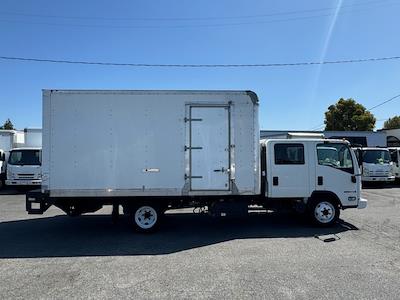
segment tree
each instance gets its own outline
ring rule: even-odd
[[[11,130],[15,129],[14,128],[14,126],[9,118],[4,122],[3,126],[0,127],[0,129]]]
[[[376,120],[372,113],[371,113],[362,105],[358,103],[353,99],[345,99],[341,98],[337,103],[328,107],[328,111],[325,112],[325,122],[324,122],[326,126],[325,130],[348,131],[371,131],[374,129]]]
[[[389,118],[388,120],[384,122],[384,129],[400,129],[400,116],[394,116],[393,118]]]

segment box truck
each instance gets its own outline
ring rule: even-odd
[[[42,183],[41,190],[28,193],[26,197],[26,210],[32,214],[41,214],[53,204],[71,216],[95,211],[106,205],[121,206],[137,230],[147,232],[157,228],[166,210],[189,207],[201,208],[216,216],[247,215],[249,206],[255,205],[274,210],[283,207],[290,207],[307,213],[316,225],[327,226],[332,224],[339,218],[340,209],[367,207],[367,200],[361,198],[361,177],[355,155],[347,142],[341,140],[303,139],[259,140],[258,99],[254,92],[246,91],[116,91],[94,90],[43,90],[43,130]]]
[[[9,156],[10,150],[14,148],[24,144],[24,136],[21,131],[13,130],[0,130],[0,188],[4,186],[6,178],[7,162]]]
[[[41,186],[41,148],[27,147],[23,148],[14,148],[10,150],[9,157],[7,162],[6,181],[5,180],[6,185],[19,186]]]
[[[368,183],[369,182],[379,182],[383,183],[388,182],[394,182],[395,178],[393,171],[393,163],[391,160],[390,152],[387,148],[373,147],[368,147],[364,148],[357,148],[358,154],[359,163],[361,166],[362,178],[362,182]]]
[[[23,132],[24,140],[22,147],[13,148],[9,152],[9,156],[7,160],[6,185],[19,186],[37,186],[41,185],[41,148],[42,140],[41,129],[37,128],[25,128]]]

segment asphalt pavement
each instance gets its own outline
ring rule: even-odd
[[[363,196],[369,200],[368,208],[363,210],[351,209],[342,212],[340,223],[331,228],[322,229],[311,226],[302,218],[289,214],[254,214],[245,219],[214,220],[206,215],[194,214],[189,210],[168,212],[161,230],[151,235],[133,233],[126,218],[121,218],[117,225],[113,224],[110,216],[111,210],[108,206],[96,213],[77,217],[69,217],[57,208],[51,208],[43,215],[29,215],[25,212],[24,191],[2,190],[0,194],[0,299],[21,298],[35,299],[84,298],[265,298],[298,299],[399,299],[400,269],[400,186],[384,187],[377,186],[364,189]]]

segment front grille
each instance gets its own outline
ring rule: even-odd
[[[370,172],[371,176],[382,177],[390,176],[389,175],[389,171],[378,170],[376,171],[372,171]]]
[[[17,174],[17,179],[34,179],[35,175],[34,177],[34,174]]]

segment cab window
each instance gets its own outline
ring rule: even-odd
[[[275,164],[278,165],[287,165],[300,164],[304,164],[304,148],[303,144],[297,144],[299,143],[293,144],[285,143],[283,144],[275,144],[274,146]]]
[[[334,143],[326,143],[322,144],[318,144],[317,147],[318,164],[338,169],[352,174],[354,173],[353,162],[351,154],[350,149],[346,144]]]

